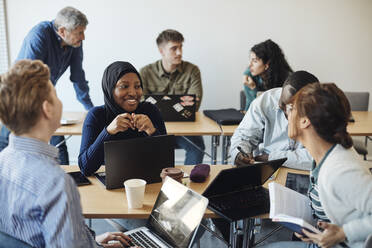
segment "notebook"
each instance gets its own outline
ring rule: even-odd
[[[134,244],[141,247],[157,247],[161,248],[166,247],[173,247],[182,248],[191,247],[198,228],[208,204],[208,199],[197,193],[187,187],[168,177],[166,179],[163,185],[150,215],[147,221],[146,227],[141,227],[124,233],[129,236]]]
[[[174,157],[175,141],[173,135],[162,135],[158,136],[131,139],[116,141],[108,141],[104,143],[105,169],[105,174],[99,173],[95,174],[98,179],[105,184],[107,189],[123,188],[123,182],[128,179],[135,178],[139,178],[145,180],[148,184],[161,182],[160,174],[163,168],[174,167]]]
[[[204,115],[205,115],[215,121],[220,125],[236,125],[240,123],[244,117],[244,114],[237,110],[232,108],[228,108],[230,109],[210,110],[205,110],[203,111]]]
[[[157,106],[161,113],[164,121],[195,121],[196,102],[196,98],[195,94],[178,94],[168,95],[150,94],[145,96],[145,101],[153,104]]]
[[[208,198],[209,202],[208,208],[227,220],[231,222],[269,212],[270,208],[269,191],[262,186],[286,160],[286,158],[275,160],[228,169],[220,171],[216,177],[204,192],[203,195]]]

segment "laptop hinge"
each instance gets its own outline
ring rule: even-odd
[[[257,190],[262,188],[262,186],[260,185],[258,186],[251,186],[240,189],[235,191],[231,191],[226,193],[218,194],[210,196],[209,198],[219,197],[223,196],[237,193],[242,192],[248,191],[251,190]]]

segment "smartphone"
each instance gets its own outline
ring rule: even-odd
[[[73,178],[77,185],[77,186],[88,185],[92,183],[79,171],[75,171],[77,172],[70,172],[66,174],[68,174]]]

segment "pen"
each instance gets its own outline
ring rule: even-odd
[[[239,145],[237,148],[239,151],[240,152],[246,157],[249,157],[247,158],[252,157],[246,153],[246,151],[245,153]]]

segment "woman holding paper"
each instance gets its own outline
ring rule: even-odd
[[[309,196],[314,216],[318,220],[318,226],[322,231],[321,235],[302,230],[307,237],[295,234],[305,242],[280,242],[271,244],[266,247],[330,247],[346,245],[350,247],[362,247],[368,235],[372,233],[372,176],[367,166],[352,147],[352,140],[346,129],[351,112],[349,103],[343,92],[333,83],[326,84],[311,84],[305,87],[297,93],[286,107],[289,122],[288,131],[288,136],[302,143],[314,158],[313,167],[310,174],[310,181]]]

